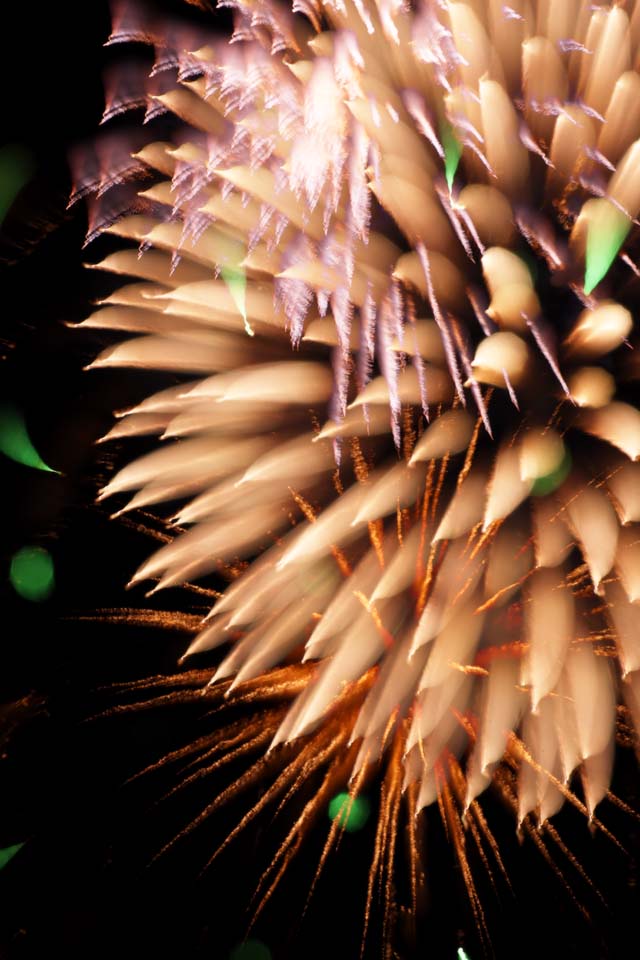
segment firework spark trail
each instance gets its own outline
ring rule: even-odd
[[[106,138],[79,170],[73,199],[91,197],[90,238],[102,230],[121,238],[124,247],[92,267],[124,278],[82,326],[133,335],[106,348],[91,366],[168,371],[185,379],[123,413],[105,439],[158,435],[158,448],[119,470],[100,495],[131,495],[118,512],[178,500],[175,534],[132,576],[132,585],[152,578],[155,591],[225,570],[233,575],[186,654],[233,642],[213,678],[249,703],[264,682],[297,693],[272,738],[278,750],[330,723],[342,692],[365,677],[374,677],[348,721],[347,737],[359,740],[351,775],[389,750],[388,723],[407,726],[401,790],[415,792],[415,811],[439,799],[480,927],[484,918],[468,867],[461,805],[477,848],[496,849],[475,805],[475,797],[502,773],[505,751],[518,744],[521,773],[511,788],[520,825],[547,820],[567,798],[591,817],[610,787],[617,705],[626,702],[636,728],[640,723],[640,497],[640,412],[632,398],[638,376],[637,281],[627,267],[637,260],[640,156],[639,3],[593,8],[576,0],[571,20],[556,20],[547,1],[500,4],[326,0],[283,6],[234,0],[234,42],[119,14],[110,42],[146,41],[157,48],[154,75],[145,89],[134,89],[140,70],[111,85],[106,117],[143,103],[172,138],[153,141],[153,119],[131,154],[117,137]],[[264,678],[300,649],[319,666],[295,681]],[[393,855],[385,846],[375,857],[391,869]],[[579,771],[585,803],[569,785]]]

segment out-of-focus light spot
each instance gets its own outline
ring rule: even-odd
[[[25,599],[36,602],[44,601],[52,594],[55,584],[54,567],[51,555],[42,547],[24,547],[13,555],[10,566],[10,578],[12,585],[18,594]]]
[[[0,410],[0,452],[17,462],[33,468],[55,473],[60,473],[48,466],[41,458],[35,449],[29,437],[23,416],[13,405],[1,405]]]
[[[246,275],[244,270],[240,267],[222,266],[220,273],[224,281],[227,286],[237,308],[243,319],[245,330],[249,336],[254,336],[254,332],[248,321],[246,310]]]
[[[470,959],[464,948],[460,947],[457,952],[457,960],[470,960]]]
[[[0,849],[0,869],[4,868],[8,864],[24,845],[24,842],[16,844],[2,849]]]
[[[272,956],[271,952],[267,946],[258,940],[250,939],[239,945],[235,948],[230,955],[229,960],[271,960]]]
[[[558,489],[567,477],[571,469],[572,462],[570,454],[567,449],[563,458],[557,468],[547,475],[537,478],[532,485],[531,492],[532,496],[544,496],[553,492]]]
[[[590,219],[587,231],[584,289],[586,294],[590,294],[607,273],[620,250],[628,233],[631,224],[630,219],[604,198],[599,203],[597,210]]]
[[[10,144],[0,148],[0,223],[3,220],[13,201],[26,182],[30,179],[34,168],[33,157],[27,148],[19,145]]]
[[[368,819],[370,812],[370,805],[368,799],[363,796],[357,796],[353,799],[347,792],[341,792],[331,799],[328,809],[329,818],[333,821],[337,820],[340,826],[347,832],[354,832],[362,828]]]
[[[462,151],[461,145],[454,133],[450,124],[446,120],[441,124],[440,131],[440,136],[445,155],[445,176],[450,192],[452,188],[454,179],[459,163]]]
[[[524,262],[528,269],[532,279],[534,287],[536,286],[539,272],[538,268],[538,264],[535,257],[531,255],[528,251],[523,251],[518,253],[518,255]]]

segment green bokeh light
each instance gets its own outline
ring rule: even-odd
[[[52,593],[55,585],[54,566],[53,561],[48,551],[40,547],[24,547],[15,553],[10,563],[10,580],[17,593],[25,599],[35,602],[46,600]]]
[[[565,455],[557,468],[550,473],[535,480],[531,489],[532,496],[544,496],[553,492],[558,489],[567,477],[571,469],[572,463],[571,457],[569,451],[565,449]]]
[[[584,289],[586,294],[590,294],[607,273],[619,252],[626,238],[631,224],[629,218],[615,208],[605,200],[607,207],[601,207],[590,224],[587,231]]]
[[[24,842],[16,844],[2,849],[0,849],[0,870],[4,868],[8,864],[24,845]]]
[[[518,251],[518,256],[525,264],[531,276],[534,287],[536,286],[538,279],[539,272],[538,268],[538,264],[535,257],[526,250]]]
[[[457,952],[457,960],[470,960],[470,959],[464,948],[460,947]]]
[[[357,796],[353,799],[347,792],[341,792],[331,799],[328,808],[329,818],[333,821],[337,820],[340,826],[347,832],[355,832],[364,826],[369,817],[370,811],[370,804],[366,796]]]
[[[9,404],[0,405],[0,451],[11,459],[21,464],[41,470],[56,473],[60,472],[48,466],[41,458],[35,449],[29,437],[23,415],[13,406]]]
[[[448,121],[443,121],[440,126],[440,137],[445,156],[445,175],[449,191],[451,191],[455,175],[459,164],[462,151],[461,145]]]
[[[246,275],[244,270],[238,266],[236,267],[227,265],[221,267],[220,273],[244,322],[245,331],[252,337],[254,332],[249,323],[246,311]]]
[[[0,223],[3,220],[17,194],[31,177],[34,169],[33,157],[27,148],[13,143],[0,148]]]
[[[271,952],[267,946],[258,940],[250,939],[234,948],[228,960],[271,960],[272,956]]]

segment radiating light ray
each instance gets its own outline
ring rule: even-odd
[[[90,615],[73,615],[65,619],[81,622],[94,622],[109,623],[115,625],[124,624],[132,626],[152,626],[159,629],[174,630],[179,630],[186,633],[196,633],[200,630],[203,618],[201,614],[190,614],[174,611],[132,608],[120,608],[116,609],[100,608]]]
[[[311,883],[304,907],[304,914],[308,910],[318,882],[331,853],[337,850],[345,832],[339,818],[334,817],[321,854],[319,859],[317,868]],[[355,799],[359,796],[366,773],[366,765],[365,763],[349,785],[349,798]],[[345,771],[351,754],[355,754],[357,749],[356,745],[350,745],[348,754],[344,757]],[[336,774],[340,769],[336,763]]]
[[[217,857],[250,822],[286,787],[293,786],[297,777],[299,783],[323,767],[326,763],[344,743],[345,739],[344,732],[338,733],[318,750],[316,743],[311,743],[293,759],[262,797],[240,821],[211,855],[208,860],[204,869],[208,868]],[[204,816],[209,816],[216,808],[210,807]],[[312,802],[317,803],[317,798]]]
[[[394,738],[391,755],[386,774],[381,785],[380,804],[372,862],[369,871],[364,921],[360,955],[364,952],[371,916],[375,886],[378,885],[378,895],[383,899],[383,937],[388,930],[389,914],[391,907],[391,890],[393,861],[397,828],[398,807],[401,791],[399,763],[403,748],[403,738],[398,732]]]
[[[442,798],[442,810],[446,819],[452,840],[461,869],[466,890],[480,939],[485,943],[490,943],[489,933],[486,924],[484,913],[470,866],[466,850],[466,838],[460,815],[456,808],[453,796],[445,775],[441,772],[442,783],[439,792]]]
[[[472,801],[469,807],[469,812],[477,821],[478,827],[490,848],[494,858],[506,883],[513,892],[513,888],[497,842],[493,833],[490,828],[480,805],[477,801]]]

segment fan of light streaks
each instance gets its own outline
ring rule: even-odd
[[[573,0],[404,4],[391,0],[302,0],[289,7],[264,0],[233,0],[234,42],[118,12],[110,43],[141,41],[155,46],[156,64],[144,89],[135,70],[110,85],[106,116],[145,106],[147,141],[132,155],[120,138],[107,138],[79,164],[75,197],[91,196],[89,237],[105,231],[123,239],[122,248],[94,266],[124,279],[83,324],[119,335],[91,365],[171,371],[183,379],[123,413],[105,440],[155,434],[158,448],[119,470],[100,495],[130,495],[118,512],[173,501],[178,532],[136,571],[131,583],[155,580],[154,591],[235,566],[237,575],[207,617],[186,653],[228,645],[211,683],[229,679],[228,691],[257,679],[294,654],[313,666],[263,748],[289,744],[306,735],[341,738],[352,781],[387,748],[394,753],[387,796],[409,796],[415,812],[438,800],[464,864],[462,813],[492,781],[510,798],[518,823],[545,822],[568,798],[591,816],[610,785],[617,704],[624,702],[640,725],[640,463],[640,412],[631,400],[638,375],[636,230],[640,201],[640,2],[607,8]],[[154,140],[154,118],[175,116],[173,140]],[[351,690],[355,698],[336,723],[336,706]],[[571,790],[576,771],[582,778],[584,805]]]

